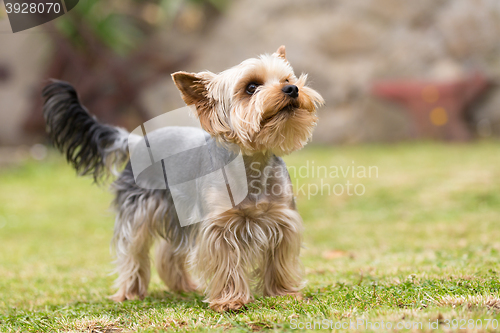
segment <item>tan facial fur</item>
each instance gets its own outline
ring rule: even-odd
[[[207,72],[194,73],[178,72],[172,75],[184,101],[187,105],[195,104],[202,128],[222,142],[230,142],[238,144],[244,154],[251,155],[257,152],[269,151],[277,155],[283,155],[302,148],[310,139],[317,120],[316,109],[324,103],[323,98],[314,90],[306,86],[307,75],[303,74],[297,78],[286,58],[285,47],[281,46],[275,53],[245,60],[240,64],[218,74]],[[295,85],[298,89],[298,97],[292,98],[281,90],[287,85]],[[245,91],[250,83],[258,84],[255,94],[249,94]]]

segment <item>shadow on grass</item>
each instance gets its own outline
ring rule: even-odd
[[[130,329],[146,326],[153,322],[165,328],[196,329],[206,325],[223,329],[231,328],[246,331],[285,327],[290,318],[300,318],[305,319],[314,317],[329,318],[340,320],[347,314],[354,314],[355,309],[364,312],[372,310],[380,310],[389,311],[407,309],[421,312],[434,308],[454,308],[455,302],[466,311],[484,316],[498,316],[498,295],[494,299],[494,305],[486,296],[497,295],[500,290],[500,281],[494,276],[479,280],[451,277],[444,279],[439,279],[411,277],[398,283],[389,283],[382,281],[376,284],[369,282],[337,283],[315,288],[306,288],[303,293],[303,300],[297,300],[290,296],[274,297],[258,297],[242,311],[220,314],[210,310],[201,293],[176,293],[160,290],[153,291],[143,300],[135,300],[116,303],[104,297],[94,301],[77,301],[62,305],[52,305],[29,310],[10,308],[6,314],[0,314],[0,327],[6,326],[16,331],[53,331],[84,327],[88,332],[93,325],[100,325],[100,331]]]
[[[208,304],[204,303],[202,295],[195,293],[186,293],[178,294],[165,291],[154,291],[143,300],[131,300],[118,303],[107,298],[103,298],[98,301],[90,301],[84,302],[80,301],[70,302],[64,305],[47,305],[42,308],[34,309],[21,309],[11,308],[4,314],[0,314],[0,325],[22,330],[35,331],[56,329],[60,325],[61,321],[70,322],[92,318],[98,318],[107,317],[111,320],[119,320],[121,325],[127,325],[127,322],[133,322],[133,318],[137,318],[148,315],[154,311],[162,312],[169,308],[175,312],[182,312],[187,309],[193,309],[199,312],[209,310]]]

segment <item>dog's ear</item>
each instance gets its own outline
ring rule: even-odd
[[[183,72],[177,72],[172,74],[173,81],[178,89],[180,90],[182,98],[187,105],[195,105],[201,102],[207,98],[207,89],[206,87],[209,82],[210,77],[209,77],[208,73],[199,73],[199,74]]]
[[[219,135],[224,133],[230,131],[230,127],[227,123],[226,119],[222,119],[216,108],[217,103],[209,96],[208,89],[209,85],[216,76],[216,74],[207,71],[198,73],[177,72],[172,75],[173,81],[181,93],[181,96],[187,105],[194,105],[202,128],[212,135]]]
[[[283,45],[281,45],[278,49],[273,55],[275,56],[283,59],[286,60],[286,55],[285,46]]]

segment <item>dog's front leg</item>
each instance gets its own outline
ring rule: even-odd
[[[300,298],[299,292],[302,286],[303,271],[299,257],[301,245],[301,241],[302,221],[299,214],[295,210],[289,209],[274,209],[268,211],[268,217],[281,223],[277,223],[281,237],[279,237],[279,241],[271,245],[268,251],[264,255],[263,266],[261,270],[262,274],[261,280],[263,295],[268,296],[293,295]]]
[[[231,224],[218,218],[216,222],[212,220],[210,224],[206,224],[202,229],[195,258],[198,271],[207,283],[207,300],[211,308],[216,311],[221,312],[231,310],[237,310],[241,308],[252,300],[251,290],[248,280],[247,268],[250,260],[248,250],[241,242],[238,238],[236,230],[226,226]]]

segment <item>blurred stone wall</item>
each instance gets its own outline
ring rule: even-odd
[[[33,95],[38,94],[37,87],[47,59],[50,49],[49,39],[38,27],[28,31],[13,34],[8,20],[0,15],[0,145],[17,145],[32,142],[31,138],[23,131],[23,124],[29,112]]]
[[[494,80],[500,75],[500,0],[426,0],[412,1],[390,0],[239,0],[233,2],[223,17],[208,30],[201,31],[198,35],[169,33],[164,42],[170,43],[182,39],[182,47],[194,49],[197,55],[196,61],[185,69],[193,72],[206,69],[217,72],[261,53],[272,53],[282,44],[286,45],[288,58],[297,73],[309,72],[310,84],[324,96],[327,105],[320,110],[320,119],[314,141],[320,143],[350,143],[372,141],[391,141],[409,138],[411,123],[399,106],[370,97],[369,90],[373,80],[384,78],[419,78],[442,80],[457,78],[471,71],[480,70]],[[500,89],[495,87],[473,107],[470,125],[484,136],[500,133]],[[160,101],[172,108],[183,105],[168,78],[155,92],[150,92],[150,99]]]
[[[194,61],[180,69],[195,72],[203,70],[221,71],[247,58],[274,51],[284,43],[287,48],[287,55],[297,74],[304,72],[309,73],[310,85],[324,96],[327,105],[320,110],[320,119],[314,138],[316,143],[348,143],[403,140],[409,138],[412,124],[400,106],[371,97],[369,91],[373,80],[388,78],[420,78],[442,80],[457,78],[471,71],[481,70],[495,82],[500,75],[500,0],[422,0],[416,1],[384,0],[233,0],[222,16],[204,12],[199,7],[186,5],[177,19],[174,29],[165,29],[155,37],[167,55],[192,54]],[[27,103],[44,68],[49,51],[46,37],[34,30],[14,35],[10,34],[7,20],[3,17],[0,21],[0,28],[5,32],[0,37],[0,64],[10,67],[10,79],[0,82],[0,144],[16,144],[26,137],[22,132],[21,125],[29,107]],[[495,83],[490,91],[473,105],[470,111],[470,126],[481,136],[500,135],[500,87]],[[168,75],[156,85],[144,91],[142,97],[152,117],[182,106],[183,102]]]

